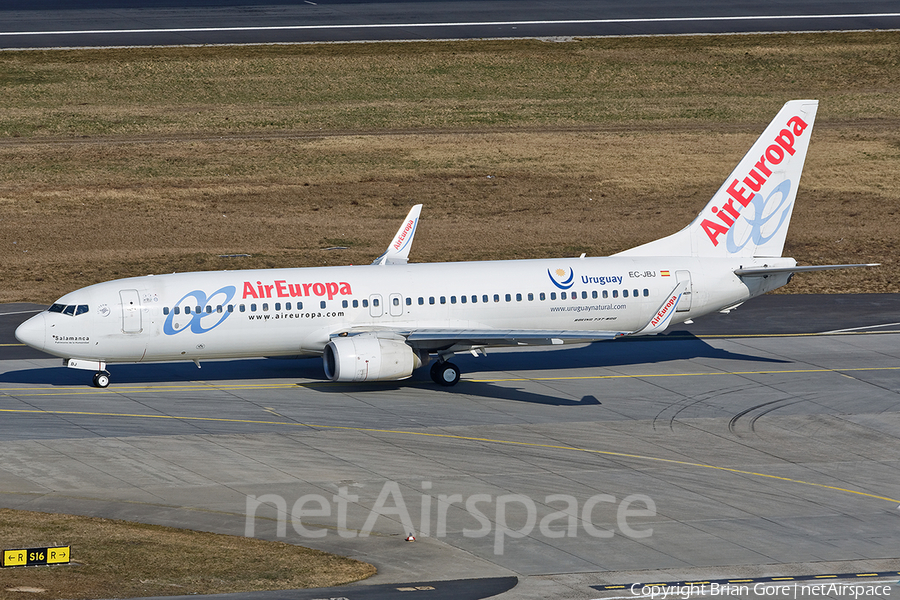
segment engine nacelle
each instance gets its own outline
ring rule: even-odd
[[[414,369],[422,366],[423,362],[419,355],[401,339],[381,338],[367,333],[353,336],[334,338],[325,347],[323,357],[324,370],[327,377],[333,381],[345,381],[349,382],[398,380],[410,377]]]

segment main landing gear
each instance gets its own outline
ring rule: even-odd
[[[93,377],[93,384],[95,387],[103,389],[108,387],[110,382],[110,376],[109,372],[105,371],[101,371],[96,373]]]
[[[433,364],[430,370],[430,374],[433,381],[438,384],[444,386],[453,386],[460,380],[460,370],[455,364],[445,361],[438,361]]]

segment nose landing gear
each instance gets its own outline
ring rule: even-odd
[[[93,377],[93,384],[95,387],[103,389],[108,387],[110,382],[110,374],[106,371],[101,371],[96,373]]]

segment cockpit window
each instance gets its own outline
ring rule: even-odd
[[[76,316],[90,312],[89,305],[84,304],[80,305],[66,305],[55,303],[48,308],[48,312],[59,313],[71,316]]]

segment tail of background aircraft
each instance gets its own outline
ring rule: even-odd
[[[684,229],[674,234],[620,253],[616,256],[768,257],[781,257],[818,105],[817,100],[796,100],[787,102],[694,221]]]

